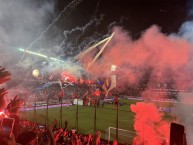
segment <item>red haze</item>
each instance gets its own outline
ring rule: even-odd
[[[131,105],[131,110],[136,114],[135,116],[135,120],[134,127],[137,133],[137,135],[134,140],[133,143],[135,145],[139,145],[143,144],[148,145],[161,145],[162,141],[165,139],[167,140],[169,137],[169,123],[163,121],[162,118],[162,114],[160,114],[154,104],[150,103],[145,103],[139,102],[135,105]]]

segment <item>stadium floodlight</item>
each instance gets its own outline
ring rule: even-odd
[[[32,75],[37,78],[38,77],[40,73],[38,69],[36,69],[32,71]]]
[[[65,61],[52,57],[47,56],[43,54],[38,53],[31,51],[25,49],[19,48],[19,52],[20,51],[34,55],[45,58],[49,58],[48,59],[60,62],[65,62]]]

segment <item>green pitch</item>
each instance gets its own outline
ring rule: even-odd
[[[64,127],[64,123],[67,119],[68,123],[67,129],[77,129],[76,121],[78,120],[78,133],[89,134],[87,133],[93,134],[94,132],[94,119],[95,109],[94,107],[84,106],[78,106],[78,109],[76,105],[72,105],[74,106],[66,107],[62,107],[62,127]],[[103,106],[96,107],[96,130],[100,130],[102,134],[102,138],[105,138],[105,130],[106,132],[108,127],[116,127],[116,123],[117,113],[116,106],[112,104],[106,104]],[[122,106],[118,106],[118,128],[131,131],[135,131],[133,126],[134,122],[134,116],[135,114],[131,112],[130,108],[130,104],[135,104],[136,102],[137,101],[127,100],[121,100],[121,102],[125,104]],[[21,118],[25,118],[28,120],[35,121],[40,123],[45,124],[46,120],[46,109],[42,109],[40,110],[36,110],[36,114],[35,111],[33,111],[21,112]],[[61,107],[57,108],[48,109],[48,124],[53,126],[53,122],[56,118],[58,122],[58,126],[60,126],[60,108]],[[76,114],[78,110],[78,117],[78,119]],[[166,116],[165,118],[172,118],[167,116]]]

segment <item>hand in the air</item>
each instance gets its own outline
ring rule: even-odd
[[[22,100],[18,99],[18,98],[17,94],[12,101],[7,105],[7,108],[10,114],[11,113],[17,114],[19,110],[20,109],[23,102]]]
[[[4,95],[8,93],[6,89],[5,88],[1,88],[3,89],[0,89],[0,98],[6,96]]]
[[[0,111],[5,108],[6,102],[5,103],[5,98],[4,97],[6,93],[7,95],[7,90],[3,88],[1,89],[0,90]]]
[[[0,65],[0,84],[2,84],[11,79],[11,77],[10,79],[11,73],[4,68],[3,69]]]

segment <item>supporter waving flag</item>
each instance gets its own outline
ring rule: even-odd
[[[115,72],[116,68],[116,66],[115,65],[111,65],[111,77],[106,79],[103,85],[103,89],[105,92],[105,97],[107,97],[109,92],[110,91],[114,88],[116,88],[116,75],[112,72]]]

